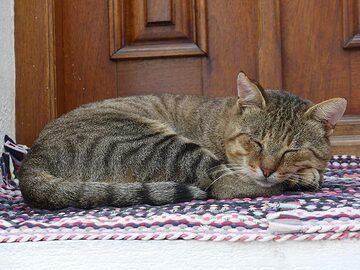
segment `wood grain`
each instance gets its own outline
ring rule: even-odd
[[[333,147],[333,154],[350,154],[354,155],[355,154],[360,155],[360,116],[352,116],[346,116],[341,119],[336,126],[334,134],[331,138],[331,142]]]
[[[173,17],[172,2],[174,1],[170,0],[146,0],[146,21],[147,25],[161,25],[174,24]]]
[[[65,112],[73,109],[83,104],[103,99],[115,97],[117,93],[116,63],[110,61],[108,51],[109,38],[108,15],[108,4],[106,1],[88,0],[62,0],[63,10],[63,57],[64,79],[63,86],[65,90]]]
[[[31,145],[42,128],[51,120],[56,117],[56,106],[55,73],[54,64],[55,60],[54,43],[54,28],[53,30],[54,15],[53,11],[54,3],[52,0],[43,1],[29,0],[20,0],[15,2],[15,32],[16,74],[16,126],[17,142],[24,144]]]
[[[53,49],[54,55],[52,63],[49,64],[53,66],[54,74],[54,102],[56,105],[54,111],[55,118],[61,116],[65,111],[65,94],[64,81],[63,50],[63,10],[62,1],[53,0],[52,13],[53,17],[52,22],[52,29],[54,34],[52,35],[54,39],[52,43],[54,45]]]
[[[252,79],[258,79],[257,73],[258,38],[257,40],[258,18],[258,9],[253,0],[232,1],[230,0],[212,0],[207,2],[208,20],[208,38],[209,42],[208,47],[209,56],[203,59],[203,76],[204,94],[210,96],[236,96],[236,78],[238,73],[242,70],[248,74]]]
[[[197,46],[201,49],[203,53],[202,55],[205,57],[208,51],[208,35],[207,14],[207,1],[209,0],[197,0],[194,2],[195,14],[194,12],[196,27],[195,38]]]
[[[299,95],[309,99],[315,102],[319,102],[334,97],[342,97],[347,98],[350,104],[353,102],[350,98],[350,69],[349,65],[350,55],[341,48],[342,36],[341,5],[341,1],[313,0],[284,0],[279,2],[281,3],[281,14],[283,74],[283,83],[285,88]],[[347,112],[351,113],[351,105]]]
[[[259,28],[258,33],[259,37],[258,46],[259,49],[258,54],[258,78],[259,82],[263,87],[273,89],[282,89],[282,59],[281,42],[280,19],[280,4],[279,0],[267,1],[269,0],[258,0],[259,16]]]
[[[202,86],[201,71],[201,59],[195,58],[171,58],[169,59],[157,59],[125,61],[118,62],[118,87],[120,96],[146,94],[163,92],[181,94],[188,94],[201,95]]]
[[[360,116],[356,115],[347,115],[349,116],[344,116],[337,124],[335,130],[334,135],[360,135]]]
[[[345,135],[341,136],[337,136],[333,137],[330,139],[332,147],[332,154],[335,155],[359,155],[360,151],[360,135]]]
[[[196,31],[194,21],[193,12],[194,14],[193,0],[174,0],[173,7],[175,15],[173,24],[150,24],[146,21],[147,9],[151,3],[153,5],[158,4],[154,8],[159,9],[159,5],[162,4],[165,10],[168,6],[166,2],[150,2],[148,3],[142,0],[114,0],[116,1],[124,1],[122,12],[123,26],[125,31],[124,42],[127,46],[136,45],[147,44],[149,45],[154,43],[156,44],[160,41],[182,42],[182,40],[194,41],[194,31]]]
[[[360,14],[360,0],[344,0],[342,4],[343,26],[343,48],[347,49],[358,48],[360,47],[360,22],[359,18]]]
[[[203,55],[206,53],[196,45],[192,43],[181,43],[179,44],[158,44],[138,46],[126,46],[115,52],[111,57],[112,59],[121,60],[131,59],[152,58],[177,57],[186,56],[196,56]]]
[[[316,102],[339,96],[347,98],[349,104],[345,116],[338,125],[332,139],[335,153],[360,153],[359,145],[360,125],[360,49],[343,50],[344,38],[357,31],[359,0],[342,1],[312,0],[241,0],[185,0],[148,0],[62,0],[19,0],[15,2],[16,98],[16,116],[17,138],[19,142],[31,145],[43,126],[54,118],[82,104],[111,97],[165,92],[214,96],[236,96],[236,76],[242,69],[252,78],[260,81],[265,87],[284,88]],[[122,22],[136,22],[126,27]],[[118,52],[118,60],[110,58]]]
[[[206,11],[205,0],[175,0],[169,1],[117,0],[109,0],[110,46],[110,54],[112,59],[147,58],[177,56],[186,56],[205,55],[207,47],[206,28]]]
[[[350,96],[348,100],[349,104],[348,103],[349,109],[351,113],[360,115],[360,62],[360,50],[351,50],[353,51],[349,51],[351,57],[350,60],[350,76],[351,86]]]

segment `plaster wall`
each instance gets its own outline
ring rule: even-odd
[[[4,134],[7,134],[14,138],[15,135],[15,65],[14,42],[14,0],[1,0],[0,3],[0,146],[2,143]]]

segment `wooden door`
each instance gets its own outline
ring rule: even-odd
[[[316,102],[333,97],[346,97],[349,103],[346,115],[338,126],[333,142],[335,153],[360,154],[360,65],[359,0],[152,0],[16,0],[15,12],[17,93],[16,105],[17,112],[17,141],[30,145],[47,122],[82,104],[111,97],[163,92],[215,96],[236,95],[236,74],[242,70],[268,88],[286,89]]]

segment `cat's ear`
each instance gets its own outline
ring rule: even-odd
[[[238,103],[239,107],[243,107],[256,106],[262,108],[264,108],[266,104],[265,93],[261,86],[256,83],[252,81],[246,76],[244,72],[241,72],[238,74],[237,81]]]
[[[344,98],[333,98],[314,105],[306,111],[305,116],[316,120],[325,123],[325,126],[328,130],[330,135],[331,134],[336,124],[341,118],[346,110],[347,102]]]

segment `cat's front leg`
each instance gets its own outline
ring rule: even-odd
[[[269,196],[279,194],[285,191],[284,186],[281,184],[271,187],[262,187],[257,184],[251,179],[247,175],[243,175],[239,174],[234,175],[229,172],[228,171],[228,175],[224,174],[215,176],[213,180],[207,189],[210,197],[217,199],[228,199],[244,197],[248,197]]]

